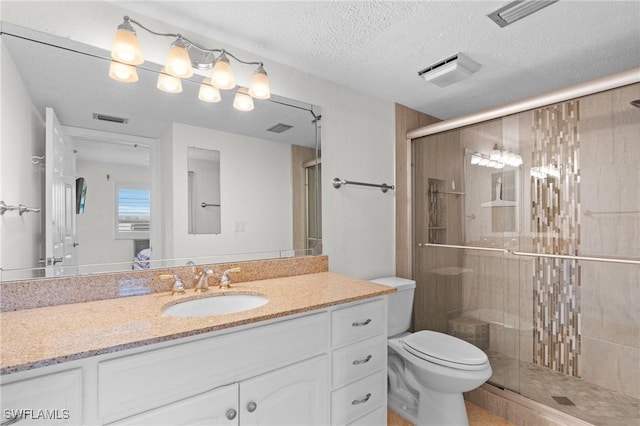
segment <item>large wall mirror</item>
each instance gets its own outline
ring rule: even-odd
[[[320,182],[320,107],[275,95],[268,100],[255,100],[255,110],[243,113],[232,108],[233,92],[223,92],[220,103],[206,103],[197,98],[202,75],[183,81],[183,93],[169,94],[155,88],[160,66],[149,62],[138,68],[139,81],[133,85],[109,79],[109,51],[2,22],[2,137],[0,144],[2,158],[0,199],[7,205],[40,208],[40,212],[5,211],[0,218],[0,264],[2,281],[174,266],[321,253]],[[205,196],[197,192],[196,170],[217,178],[217,189]],[[201,169],[200,160],[218,165],[216,171]]]

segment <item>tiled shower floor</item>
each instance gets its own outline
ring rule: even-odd
[[[584,380],[558,373],[552,370],[538,366],[532,363],[517,360],[492,351],[487,351],[494,373],[490,380],[492,384],[518,391],[521,395],[560,411],[595,425],[610,426],[617,426],[640,425],[640,400],[584,381]],[[575,406],[561,405],[551,397],[567,397]]]

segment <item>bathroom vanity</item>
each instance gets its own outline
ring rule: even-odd
[[[233,314],[196,318],[171,317],[162,313],[162,308],[180,298],[194,298],[192,291],[180,297],[164,293],[3,313],[2,400],[2,422],[26,409],[21,423],[58,424],[110,424],[319,425],[385,424],[386,418],[386,294],[393,289],[331,273],[321,273],[242,283],[225,292],[259,294],[269,298],[269,303],[259,308]],[[9,337],[20,329],[19,342]],[[203,297],[220,294],[220,290],[213,289]]]

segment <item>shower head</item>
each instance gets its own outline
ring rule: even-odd
[[[640,99],[637,99],[632,101],[631,100],[630,104],[635,107],[638,108],[640,108]]]

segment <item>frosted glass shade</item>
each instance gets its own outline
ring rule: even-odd
[[[214,86],[220,89],[226,90],[231,89],[235,87],[235,80],[233,72],[228,59],[223,51],[217,59],[215,63],[214,67],[212,71],[212,81]]]
[[[113,79],[117,81],[129,83],[137,82],[138,78],[137,71],[135,66],[122,63],[115,61],[111,61],[109,72],[109,76]]]
[[[244,87],[239,87],[236,93],[233,104],[234,108],[241,111],[250,111],[254,109],[254,105],[252,97],[248,93],[248,89]]]
[[[182,92],[182,87],[181,80],[178,78],[168,74],[163,66],[161,73],[158,76],[157,84],[157,88],[165,92],[170,93],[178,93]]]
[[[144,62],[139,43],[137,38],[135,32],[120,27],[116,32],[111,53],[111,57],[116,61],[132,65],[138,65]]]
[[[250,84],[248,92],[253,98],[260,99],[268,99],[270,96],[270,87],[268,77],[262,66],[259,66],[254,73]]]
[[[221,97],[219,89],[213,86],[212,87],[211,78],[204,78],[200,86],[199,93],[199,99],[203,101],[213,103],[221,101]]]
[[[189,78],[193,75],[193,71],[188,53],[183,42],[178,39],[171,45],[165,66],[167,73],[175,77],[182,78]]]

